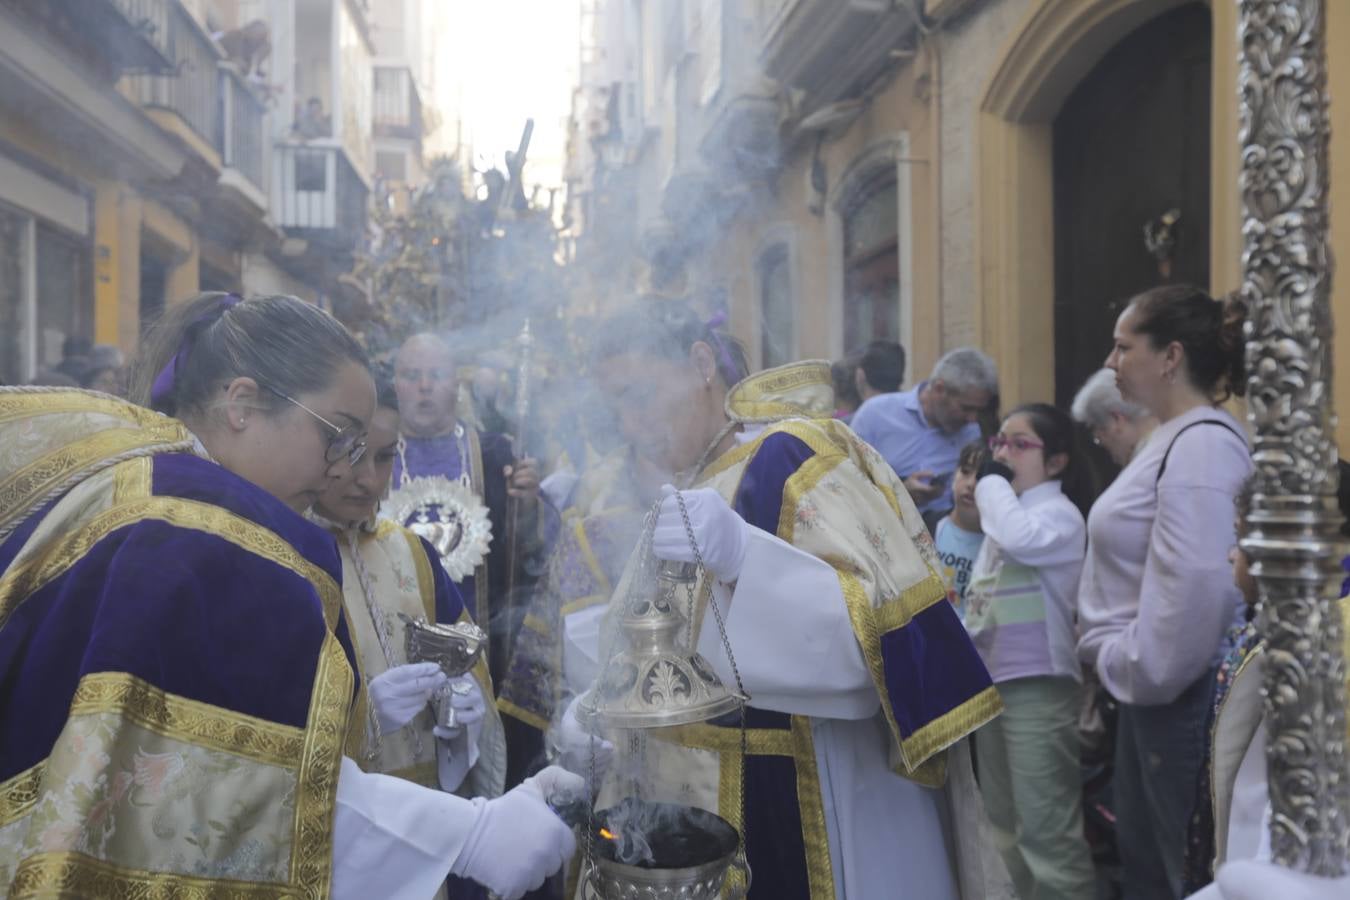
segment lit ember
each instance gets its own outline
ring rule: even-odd
[[[617,841],[619,837],[603,827],[599,829],[599,833],[602,838],[613,841]]]

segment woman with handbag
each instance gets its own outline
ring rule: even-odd
[[[1137,453],[1093,507],[1088,519],[1089,547],[1079,590],[1080,659],[1094,668],[1106,689],[1121,704],[1116,747],[1117,832],[1126,898],[1180,898],[1185,834],[1203,754],[1203,727],[1216,665],[1225,652],[1224,635],[1240,614],[1240,596],[1228,576],[1227,552],[1234,542],[1233,501],[1252,468],[1244,431],[1233,417],[1215,405],[1245,387],[1242,330],[1246,307],[1236,297],[1217,302],[1198,289],[1167,285],[1135,296],[1117,322],[1114,347],[1105,365],[1114,372],[1123,398],[1147,408],[1160,423],[1152,439]]]

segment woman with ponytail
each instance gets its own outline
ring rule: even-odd
[[[1089,548],[1079,589],[1080,659],[1095,669],[1103,685],[1120,704],[1116,752],[1117,833],[1127,898],[1180,898],[1185,832],[1203,756],[1203,730],[1215,668],[1225,654],[1224,636],[1241,615],[1241,597],[1229,576],[1228,551],[1237,542],[1232,513],[1234,500],[1252,469],[1245,431],[1218,403],[1245,391],[1243,331],[1245,304],[1236,296],[1217,301],[1192,286],[1165,286],[1135,296],[1119,318],[1106,367],[1114,371],[1123,399],[1146,408],[1160,423],[1153,437],[1134,457],[1092,508],[1088,521]]]
[[[361,770],[341,752],[357,687],[349,628],[342,612],[341,566],[333,538],[302,516],[327,487],[364,460],[376,395],[364,352],[342,325],[314,306],[286,296],[250,299],[212,292],[172,307],[147,338],[134,383],[139,406],[90,391],[0,387],[0,688],[0,783],[10,803],[0,803],[0,893],[10,897],[73,896],[431,896],[450,871],[487,881],[503,896],[517,896],[569,856],[571,834],[549,811],[537,786],[531,795],[472,801]],[[506,844],[517,851],[526,843],[511,872],[498,878]]]

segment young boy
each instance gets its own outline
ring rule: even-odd
[[[935,546],[944,567],[944,576],[948,585],[948,597],[964,622],[965,614],[964,601],[974,561],[984,540],[979,513],[974,497],[977,474],[988,453],[983,439],[969,442],[962,450],[953,480],[954,509],[939,521],[935,529]]]

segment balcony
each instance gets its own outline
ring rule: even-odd
[[[915,26],[912,14],[890,0],[767,0],[761,19],[762,50],[761,57],[765,74],[786,85],[806,91],[808,104],[818,106],[848,97],[882,73],[891,62],[891,53]]]
[[[345,151],[337,146],[321,146],[311,143],[278,143],[272,153],[272,211],[275,221],[292,235],[340,253],[351,251],[365,240],[368,188],[349,161]]]
[[[409,69],[402,66],[375,66],[373,70],[373,133],[378,137],[389,137],[420,141],[423,135],[423,120],[421,102],[417,87]]]
[[[221,82],[218,71],[221,54],[216,45],[178,1],[167,5],[166,53],[173,62],[176,75],[135,75],[128,79],[132,95],[164,129],[180,137],[202,156],[214,163],[218,163],[217,150],[220,146],[220,118],[219,111]],[[127,3],[138,4],[143,0],[122,0]]]
[[[266,191],[267,186],[264,167],[264,132],[265,105],[232,66],[222,63],[219,68],[219,121],[216,129],[220,139],[218,147],[223,165],[237,172],[260,191]]]
[[[169,0],[7,0],[3,5],[12,9],[74,55],[101,80],[115,81],[125,72],[167,72],[172,70],[172,62],[167,53],[167,17]],[[12,30],[15,24],[7,23],[4,27]]]

